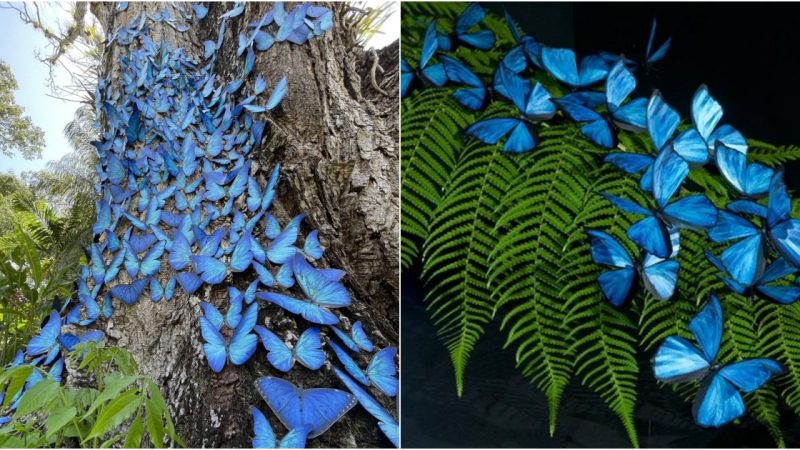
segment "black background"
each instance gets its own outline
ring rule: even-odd
[[[505,7],[525,31],[547,45],[576,48],[579,56],[605,49],[641,61],[654,15],[658,20],[656,46],[669,36],[674,37],[668,55],[646,74],[639,70],[638,95],[647,95],[657,87],[684,118],[688,116],[690,100],[696,88],[705,83],[726,111],[722,122],[731,124],[746,136],[776,144],[800,144],[800,6],[788,4],[690,4],[634,3],[617,4],[521,3],[487,3],[483,6],[500,14]],[[522,377],[514,365],[513,350],[500,350],[505,340],[496,323],[490,324],[474,351],[466,372],[464,396],[457,398],[452,368],[447,352],[439,342],[422,303],[424,288],[419,281],[417,267],[402,273],[402,442],[404,447],[629,447],[623,426],[596,395],[582,388],[575,379],[564,393],[554,437],[549,437],[546,399]],[[774,442],[764,427],[749,418],[717,430],[699,428],[692,420],[691,407],[669,389],[658,388],[648,369],[647,355],[643,356],[636,421],[642,447],[774,447]],[[800,446],[800,421],[790,411],[784,411],[782,427],[787,446]],[[800,187],[797,164],[786,168],[786,181],[791,190]]]

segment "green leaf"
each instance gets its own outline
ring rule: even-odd
[[[88,440],[105,434],[118,426],[132,415],[141,405],[142,398],[135,387],[123,393],[107,404],[100,410],[97,420],[89,433],[84,439],[84,443]]]
[[[118,434],[114,436],[105,441],[101,444],[100,448],[109,448],[113,445],[120,441],[124,437],[122,434]]]
[[[137,448],[141,447],[141,442],[144,428],[144,424],[140,413],[136,417],[131,423],[126,436],[123,446],[125,448]]]
[[[26,382],[28,377],[33,373],[33,370],[38,370],[31,366],[24,365],[26,366],[18,366],[4,372],[2,376],[0,376],[0,386],[7,382],[9,383],[5,393],[5,398],[3,404],[4,408],[9,406],[18,392],[22,389]]]
[[[118,396],[120,392],[124,390],[138,379],[138,376],[123,376],[117,373],[112,373],[105,377],[104,382],[105,387],[101,393],[96,398],[88,410],[83,417],[84,421],[87,418],[98,408],[105,402]]]
[[[157,448],[163,448],[163,443],[165,432],[162,417],[162,413],[163,411],[156,401],[151,398],[145,401],[146,422],[147,428],[151,443]]]
[[[14,414],[14,418],[20,418],[38,409],[42,408],[50,402],[57,398],[60,387],[59,383],[51,379],[46,379],[39,382],[23,394],[19,401],[18,407]]]
[[[65,425],[69,424],[78,412],[74,406],[70,406],[59,410],[50,415],[46,420],[45,423],[47,429],[46,438],[53,436],[57,432],[62,429]]]

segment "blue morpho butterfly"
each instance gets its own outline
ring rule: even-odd
[[[603,272],[598,278],[598,282],[605,297],[613,305],[619,307],[628,299],[633,290],[637,272],[644,283],[645,288],[658,300],[668,300],[673,294],[676,286],[679,263],[673,259],[663,259],[646,253],[641,263],[635,263],[621,244],[611,236],[604,232],[596,230],[587,231],[591,239],[591,252],[593,261],[598,264],[614,267],[615,269]]]
[[[211,305],[206,306],[203,311],[213,311],[217,313],[201,317],[200,322],[201,333],[205,342],[203,346],[205,355],[211,369],[218,373],[223,369],[227,360],[236,365],[241,365],[248,361],[255,351],[257,344],[257,336],[252,331],[257,321],[258,305],[254,303],[248,307],[242,315],[233,331],[232,337],[227,341],[219,331],[223,323],[218,320],[223,316]],[[229,320],[224,321],[230,327]]]
[[[261,211],[266,211],[271,205],[275,195],[275,189],[279,174],[280,167],[280,163],[278,163],[273,170],[268,182],[267,186],[262,193],[259,187],[258,182],[255,178],[251,177],[248,180],[248,186],[247,207],[250,212]]]
[[[50,364],[58,356],[60,349],[58,339],[62,323],[60,315],[57,311],[52,310],[46,323],[36,335],[31,338],[26,347],[26,355],[31,356],[45,355],[44,364]]]
[[[716,242],[724,242],[741,239],[723,251],[720,257],[722,265],[737,284],[751,287],[759,279],[766,264],[765,255],[765,246],[768,241],[787,263],[795,267],[800,267],[800,220],[790,218],[791,202],[782,179],[782,172],[776,172],[771,179],[769,190],[770,192],[766,209],[752,202],[743,201],[735,202],[735,206],[747,208],[746,212],[760,216],[762,220],[761,227],[738,215],[724,211],[720,212],[718,224],[709,230],[709,237]]]
[[[588,55],[581,60],[580,66],[578,66],[575,54],[573,50],[564,48],[555,48],[545,47],[541,49],[541,61],[544,68],[556,79],[574,88],[584,88],[594,84],[604,79],[607,75],[609,71],[609,63],[601,57],[596,55]]]
[[[486,89],[481,81],[470,69],[454,58],[446,55],[439,55],[439,59],[444,68],[447,79],[453,82],[462,84],[467,86],[462,88],[457,89],[452,95],[460,104],[469,109],[475,111],[479,110],[484,104],[486,96]]]
[[[531,36],[523,36],[519,34],[516,23],[510,16],[507,11],[504,11],[505,20],[517,46],[513,48],[503,57],[502,63],[515,73],[519,73],[528,67],[528,60],[537,67],[542,68],[540,57],[542,46],[536,39]]]
[[[606,148],[612,148],[614,144],[614,136],[610,125],[604,116],[593,109],[604,104],[608,110],[611,121],[619,128],[636,132],[644,130],[646,126],[646,106],[648,101],[644,98],[637,98],[624,103],[636,86],[636,80],[632,73],[626,66],[624,61],[620,59],[612,68],[607,76],[605,94],[593,91],[573,93],[557,99],[556,103],[576,122],[587,122],[581,128],[581,132],[590,140],[596,144]]]
[[[254,436],[252,443],[253,448],[259,449],[266,448],[305,448],[307,436],[310,430],[310,426],[301,426],[291,430],[279,441],[277,439],[272,428],[263,413],[255,407],[250,408],[254,423],[253,426]]]
[[[470,3],[462,12],[459,16],[456,21],[453,35],[457,40],[470,46],[482,50],[488,50],[493,47],[495,40],[494,34],[488,30],[480,30],[471,34],[469,30],[479,24],[485,16],[485,12],[481,6],[477,3]],[[438,47],[443,51],[451,51],[453,47],[450,35],[439,33],[437,37]]]
[[[440,87],[446,83],[447,77],[443,65],[439,63],[428,65],[435,52],[437,51],[438,45],[436,34],[435,23],[431,23],[428,27],[425,34],[417,70],[416,71],[407,63],[405,59],[401,59],[401,98],[405,96],[415,76],[419,77],[424,83]]]
[[[210,284],[220,284],[225,278],[229,269],[233,272],[241,272],[247,269],[252,263],[251,243],[251,239],[240,239],[235,246],[228,264],[223,263],[220,259],[213,256],[199,255],[190,256],[197,273],[203,282]]]
[[[530,129],[531,121],[547,120],[555,114],[556,110],[548,91],[538,82],[534,85],[528,80],[523,79],[501,64],[497,71],[496,79],[494,83],[496,91],[514,103],[520,115],[519,117],[491,118],[477,121],[465,130],[466,134],[474,137],[487,144],[495,144],[504,137],[508,136],[503,147],[505,152],[520,153],[532,150],[536,145],[536,141]]]
[[[273,110],[278,106],[287,93],[287,77],[285,76],[280,79],[271,93],[265,105],[255,105],[247,104],[243,105],[243,108],[251,112],[264,112]]]
[[[630,226],[626,235],[635,243],[647,252],[661,258],[667,258],[673,256],[677,249],[673,248],[672,242],[674,233],[681,228],[695,228],[708,229],[717,223],[718,211],[705,195],[700,194],[687,196],[669,203],[670,198],[675,191],[670,185],[679,185],[682,180],[673,176],[681,173],[670,172],[671,166],[669,162],[662,162],[671,156],[662,154],[657,159],[654,173],[656,180],[656,188],[664,185],[666,189],[657,189],[656,196],[656,209],[652,211],[633,202],[610,194],[601,194],[614,205],[627,213],[647,216]],[[671,159],[680,159],[677,155]],[[662,177],[667,179],[662,182]],[[664,173],[664,177],[659,176]]]
[[[349,349],[355,352],[360,352],[362,349],[367,352],[371,352],[373,348],[373,344],[363,329],[363,325],[360,321],[356,321],[352,326],[350,335],[339,329],[338,327],[332,326],[330,328]]]
[[[296,279],[306,297],[304,301],[281,294],[270,292],[263,292],[257,293],[257,297],[275,304],[292,313],[299,314],[307,320],[313,323],[327,325],[334,325],[340,321],[328,308],[336,308],[350,305],[350,296],[345,287],[339,282],[338,278],[332,277],[330,272],[314,268],[307,262],[302,254],[296,254],[291,262]]]
[[[103,256],[98,244],[94,243],[90,247],[90,253],[91,275],[95,284],[102,284],[107,283],[115,279],[119,272],[122,262],[126,255],[126,250],[118,250],[114,257],[108,266],[106,266]]]
[[[645,53],[645,65],[649,66],[663,58],[670,47],[672,38],[670,37],[663,42],[654,52],[653,47],[657,24],[656,19],[654,16]]]
[[[129,277],[133,278],[140,274],[145,277],[149,277],[155,275],[161,267],[161,259],[166,247],[166,242],[162,241],[157,241],[147,252],[141,259],[137,255],[136,250],[127,242],[122,242],[125,249],[124,258],[124,266]]]
[[[396,353],[396,348],[392,347],[387,347],[374,354],[366,370],[362,370],[356,362],[348,355],[346,351],[333,342],[328,339],[328,344],[333,350],[339,360],[350,375],[361,383],[368,386],[373,385],[383,393],[390,397],[396,396],[398,392],[397,368],[394,361]]]
[[[72,333],[65,333],[58,336],[58,343],[68,352],[72,352],[76,346],[90,342],[101,342],[106,335],[100,330],[90,330],[80,335],[76,335]],[[83,358],[85,351],[78,355]]]
[[[314,438],[322,434],[349,411],[356,403],[355,397],[345,391],[329,388],[302,389],[283,379],[268,376],[259,378],[255,382],[256,388],[267,404],[286,428],[292,430],[304,426],[311,427],[307,438]]]
[[[765,193],[769,190],[770,182],[774,173],[773,169],[758,163],[747,163],[747,154],[720,143],[716,148],[716,154],[715,161],[720,172],[732,187],[742,195],[749,197],[753,197],[761,195]]]
[[[199,276],[191,272],[177,272],[176,277],[178,283],[186,293],[191,295],[198,290],[203,283]]]
[[[318,230],[314,230],[306,236],[303,248],[303,253],[310,258],[314,260],[321,258],[323,254],[323,249],[320,244],[318,237]]]
[[[96,301],[96,298],[102,285],[96,284],[90,292],[87,282],[88,274],[88,270],[86,266],[82,266],[82,276],[77,280],[78,292],[78,303],[69,311],[65,317],[66,324],[77,324],[84,326],[94,322],[100,315],[100,308]],[[86,319],[81,318],[84,308],[86,313]]]
[[[266,328],[261,326],[256,326],[255,331],[259,336],[263,345],[268,352],[267,357],[268,361],[277,369],[283,372],[288,372],[294,365],[295,361],[299,361],[304,366],[312,370],[318,370],[324,363],[325,359],[325,355],[321,348],[320,331],[318,327],[311,327],[304,331],[297,340],[293,348],[289,348],[280,337]]]
[[[297,251],[294,245],[297,239],[300,224],[304,217],[302,213],[292,219],[287,225],[270,243],[266,251],[266,256],[272,263],[279,264],[284,264],[291,261]]]
[[[228,289],[229,298],[231,302],[237,301],[240,302],[243,300],[248,304],[250,304],[255,300],[255,296],[258,285],[258,280],[253,280],[243,294],[240,290],[233,286],[229,286]]]
[[[135,304],[144,292],[148,285],[148,279],[144,278],[134,279],[130,284],[118,284],[112,287],[110,290],[112,297],[117,299],[128,305]]]
[[[162,285],[157,278],[153,277],[150,280],[149,292],[151,301],[158,302],[162,299],[169,301],[172,299],[176,285],[176,278],[173,276],[167,280],[166,284]]]
[[[399,426],[396,419],[383,408],[379,403],[356,382],[349,377],[346,373],[334,366],[333,371],[346,386],[365,410],[378,420],[379,427],[386,437],[392,442],[395,447],[399,447]]]
[[[753,286],[745,286],[731,279],[723,263],[710,252],[706,249],[705,254],[707,258],[723,275],[718,276],[729,289],[741,295],[746,295],[757,294],[766,298],[782,304],[790,304],[797,300],[800,296],[800,287],[794,284],[786,285],[778,285],[770,284],[787,276],[795,274],[798,269],[790,265],[782,258],[776,259],[773,263],[766,267],[755,282]]]
[[[708,304],[689,322],[689,328],[700,348],[680,336],[668,336],[657,350],[653,364],[655,377],[659,381],[667,383],[679,383],[693,381],[701,381],[701,386],[693,404],[693,415],[696,423],[705,427],[719,427],[743,415],[745,411],[745,405],[739,390],[748,393],[755,391],[775,375],[783,373],[783,368],[774,360],[765,358],[751,359],[723,365],[715,362],[721,342],[723,327],[723,313],[718,298],[712,294]]]

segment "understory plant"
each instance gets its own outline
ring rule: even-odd
[[[718,361],[725,363],[753,358],[771,358],[783,365],[784,372],[744,398],[748,414],[764,425],[779,445],[784,445],[778,404],[783,401],[794,414],[800,414],[800,304],[784,305],[730,292],[719,278],[720,272],[706,259],[706,250],[718,255],[725,248],[702,232],[689,230],[680,233],[679,272],[674,295],[668,300],[658,300],[645,289],[639,289],[624,307],[615,307],[605,299],[597,280],[603,268],[593,262],[587,230],[601,229],[621,241],[631,255],[644,255],[624,237],[632,224],[642,217],[618,209],[600,194],[609,194],[647,205],[649,195],[640,188],[640,174],[630,175],[603,160],[611,151],[654,156],[657,152],[646,132],[619,130],[611,150],[586,138],[582,128],[561,109],[548,120],[535,124],[536,144],[524,153],[505,152],[503,143],[488,144],[468,135],[467,129],[477,121],[519,115],[512,105],[502,102],[495,87],[481,108],[465,108],[454,96],[466,82],[435,85],[421,71],[452,56],[473,72],[485,86],[497,86],[497,68],[513,49],[529,50],[529,36],[518,37],[514,24],[491,14],[466,28],[474,36],[487,29],[496,37],[489,49],[479,49],[461,42],[431,56],[422,54],[424,35],[433,22],[439,37],[467,34],[456,25],[467,4],[414,2],[402,4],[402,55],[415,79],[402,102],[401,151],[402,233],[401,265],[405,275],[417,268],[426,286],[424,300],[441,341],[451,356],[459,396],[466,387],[463,382],[470,358],[482,358],[472,351],[487,327],[498,326],[505,335],[505,346],[514,350],[518,369],[548,399],[551,436],[556,430],[559,403],[567,385],[576,380],[599,397],[618,416],[633,446],[640,444],[634,418],[642,372],[653,368],[641,365],[669,335],[692,338],[688,324],[715,291],[723,301],[725,321]],[[739,195],[714,168],[693,167],[676,196],[702,192],[720,211]],[[773,169],[800,158],[800,148],[748,140],[748,159]],[[535,63],[529,63],[522,75],[533,84],[541,83],[555,100],[573,91]],[[690,402],[696,395],[699,382],[676,387],[676,394]],[[690,130],[692,123],[683,120],[677,129]]]

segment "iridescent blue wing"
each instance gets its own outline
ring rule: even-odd
[[[227,272],[227,268],[225,264],[213,257],[201,255],[192,256],[192,261],[198,274],[204,283],[212,284],[212,285],[221,283],[224,279]]]
[[[243,301],[242,297],[230,299],[228,309],[225,316],[225,322],[230,329],[236,328],[242,319]]]
[[[613,152],[608,154],[604,157],[604,161],[612,164],[616,166],[627,173],[632,174],[636,173],[652,165],[654,159],[652,156],[639,154],[629,153]]]
[[[397,368],[395,362],[395,357],[397,349],[394,347],[386,347],[375,354],[367,367],[366,374],[373,385],[386,395],[390,397],[396,396],[398,392],[398,387]]]
[[[672,147],[676,153],[689,163],[703,165],[707,163],[709,158],[709,148],[706,142],[695,129],[689,129],[680,133],[673,141]]]
[[[712,363],[716,358],[721,341],[722,334],[723,318],[722,308],[715,294],[711,294],[709,301],[703,308],[689,323],[689,328],[701,348],[706,361]]]
[[[563,82],[572,86],[579,86],[580,82],[576,57],[574,52],[571,49],[546,47],[542,49],[541,56],[541,61],[547,71],[555,78]]]
[[[163,254],[166,247],[166,242],[160,241],[154,245],[150,249],[145,255],[140,264],[139,272],[144,276],[147,277],[153,276],[160,269],[161,263],[161,257]]]
[[[719,370],[719,375],[746,393],[750,393],[761,387],[764,384],[774,375],[779,375],[784,372],[784,368],[774,360],[765,358],[746,360],[730,364],[725,366]]]
[[[680,118],[677,112],[666,103],[660,93],[656,90],[651,97],[647,106],[647,127],[652,141],[657,150],[661,150],[665,144],[669,141],[680,122]]]
[[[271,93],[266,104],[267,110],[271,110],[275,108],[283,99],[287,92],[287,77],[285,76],[280,79]]]
[[[180,272],[176,274],[176,276],[178,282],[181,286],[184,291],[190,295],[197,291],[202,284],[202,280],[195,274],[191,272]]]
[[[283,264],[291,260],[296,253],[295,243],[298,235],[299,225],[304,216],[302,214],[295,217],[273,241],[269,245],[266,252],[267,258],[272,262],[278,264]]]
[[[626,66],[624,61],[620,60],[611,69],[606,79],[606,100],[609,111],[613,114],[621,107],[623,103],[634,90],[636,86],[636,80],[632,72]]]
[[[519,111],[525,112],[526,101],[529,95],[531,89],[531,85],[530,81],[520,77],[504,65],[500,65],[495,76],[499,79],[495,84],[500,84],[503,88],[498,90],[498,92],[513,103]]]
[[[772,300],[781,304],[790,304],[795,302],[800,296],[800,286],[794,285],[783,286],[763,285],[760,284],[755,287],[761,294]]]
[[[673,252],[669,231],[659,217],[655,216],[649,216],[635,223],[628,229],[627,234],[628,238],[647,252],[661,258],[669,258]]]
[[[446,83],[447,79],[447,75],[442,64],[438,63],[427,66],[421,70],[421,76],[430,83],[437,87],[441,87]]]
[[[657,300],[667,300],[672,297],[676,287],[678,277],[679,263],[673,259],[665,259],[659,258],[653,255],[646,255],[643,261],[642,277],[646,287]]]
[[[291,264],[288,263],[281,266],[275,276],[275,280],[279,286],[287,289],[292,287],[295,283],[294,277]]]
[[[307,426],[303,426],[290,430],[281,440],[279,444],[278,448],[305,448],[307,438],[311,428]]]
[[[689,173],[689,166],[687,162],[676,153],[669,148],[665,148],[658,155],[653,165],[653,194],[657,205],[661,208],[665,208],[671,198],[678,190],[680,186]]]
[[[274,277],[270,271],[258,262],[253,262],[252,265],[257,274],[259,282],[263,285],[267,287],[275,287],[276,282]]]
[[[582,58],[579,68],[579,87],[585,87],[600,81],[606,77],[608,73],[608,65],[602,57],[595,55],[589,55]]]
[[[307,235],[305,241],[303,249],[304,253],[308,256],[313,259],[318,259],[322,257],[323,251],[318,238],[318,230],[314,230]]]
[[[530,130],[527,123],[523,121],[519,121],[514,127],[508,137],[504,146],[504,151],[514,153],[523,153],[531,150],[536,146],[536,141],[533,134]]]
[[[643,207],[638,204],[631,201],[614,195],[600,192],[601,197],[602,196],[610,202],[616,207],[627,213],[641,215],[652,216],[653,214],[651,211]]]
[[[437,35],[435,27],[435,22],[432,22],[427,28],[423,39],[423,43],[419,61],[420,70],[426,66],[430,59],[436,51],[438,47]]]
[[[360,368],[358,364],[347,352],[332,341],[328,340],[328,344],[334,352],[339,361],[350,375],[364,385],[370,385],[369,379],[364,371]]]
[[[654,375],[658,381],[669,383],[679,383],[701,379],[710,370],[710,364],[696,347],[686,339],[676,336],[670,336],[665,339],[656,352],[653,363]]]
[[[150,284],[149,288],[150,296],[151,301],[155,302],[159,302],[163,298],[164,294],[164,290],[157,278],[151,276],[149,285]]]
[[[227,356],[225,341],[219,330],[205,317],[201,317],[200,320],[201,335],[205,341],[203,347],[205,355],[210,367],[213,371],[218,373],[223,369],[226,362]]]
[[[714,131],[722,117],[723,111],[721,106],[710,94],[706,85],[701,85],[694,94],[692,101],[692,117],[694,125],[696,129],[704,141],[708,142],[712,132]]]
[[[719,243],[744,237],[749,237],[759,233],[758,228],[750,221],[737,215],[727,211],[719,211],[717,221],[714,227],[709,230],[709,237],[714,241]]]
[[[737,130],[731,126],[724,123],[711,133],[708,142],[721,144],[740,152],[746,154],[748,150],[748,143],[744,136]]]
[[[339,282],[331,280],[322,274],[308,263],[302,255],[296,254],[292,261],[294,274],[297,281],[306,296],[313,302],[322,306],[331,307],[340,307],[347,306],[351,303],[349,294],[346,288]]]
[[[353,394],[361,405],[374,417],[382,424],[381,429],[397,448],[399,444],[397,433],[397,420],[379,404],[369,393],[342,371],[338,368],[334,366],[333,371]]]
[[[171,276],[164,287],[164,299],[169,302],[173,298],[176,284],[177,281],[175,276]]]
[[[788,218],[792,208],[791,199],[788,194],[786,187],[783,181],[783,173],[777,170],[772,176],[770,181],[767,208],[767,224],[771,227],[779,222]]]
[[[612,270],[601,273],[598,277],[598,282],[605,297],[611,304],[618,307],[622,305],[630,295],[636,273],[634,268],[622,268],[624,269]]]
[[[251,249],[251,239],[249,235],[244,235],[236,244],[233,252],[232,252],[229,264],[232,272],[241,272],[249,268],[252,263],[253,257]]]
[[[635,264],[627,252],[618,241],[608,234],[604,232],[596,230],[588,230],[587,233],[591,239],[591,252],[592,258],[595,263],[620,268],[633,268]]]
[[[707,379],[702,384],[693,405],[693,415],[697,424],[706,427],[720,427],[743,415],[745,411],[745,406],[741,396],[734,386],[719,373],[715,373]]]
[[[765,266],[764,245],[761,234],[756,234],[740,241],[732,245],[723,251],[720,258],[723,264],[727,269],[733,280],[744,286],[751,286],[755,284],[759,277],[761,272]]]
[[[474,33],[467,33],[468,30],[479,23],[486,14],[480,5],[476,3],[471,3],[461,14],[457,20],[455,27],[455,32],[458,39],[467,44],[481,50],[488,50],[494,45],[495,37],[491,31],[487,30],[481,30]]]
[[[768,190],[771,179],[773,175],[773,170],[765,166],[755,163],[751,164],[747,164],[747,158],[745,154],[739,151],[724,145],[718,145],[716,149],[716,164],[721,173],[725,178],[736,190],[745,195],[752,196],[762,194]]]
[[[224,316],[220,313],[218,309],[211,304],[207,302],[200,302],[201,309],[203,310],[204,316],[215,328],[220,330],[225,321]]]
[[[783,221],[768,230],[771,241],[782,256],[788,260],[792,264],[796,266],[800,266],[800,220],[796,219],[789,219]]]
[[[276,448],[276,438],[274,433],[266,418],[260,410],[251,406],[250,409],[254,421],[253,426],[254,437],[252,443],[253,448],[270,448],[268,449]]]
[[[668,218],[672,224],[688,227],[710,228],[716,224],[718,216],[718,211],[716,208],[705,195],[698,194],[684,197],[671,203],[664,208],[663,212]]]
[[[256,388],[282,423],[289,429],[294,429],[306,425],[310,426],[309,438],[317,437],[324,432],[356,404],[356,399],[349,393],[334,389],[317,389],[301,390],[288,381],[272,377],[263,377],[256,380]]]
[[[267,358],[272,365],[277,369],[283,372],[288,372],[294,366],[294,358],[292,350],[288,348],[281,338],[272,332],[264,327],[255,325],[254,329],[260,338],[263,346],[268,351]]]
[[[405,59],[401,59],[401,97],[405,97],[406,94],[413,78],[413,71],[409,64],[407,63]]]
[[[517,125],[522,122],[518,119],[512,118],[491,118],[476,122],[466,129],[466,134],[474,137],[487,144],[495,144],[512,130]]]
[[[356,352],[360,352],[360,348],[348,334],[341,330],[337,327],[331,325],[330,330],[332,331],[337,335],[344,345],[352,351]]]
[[[298,339],[293,350],[294,355],[299,362],[311,370],[318,370],[324,363],[325,359],[325,355],[321,348],[320,331],[318,327],[311,327],[302,333]]]
[[[339,322],[338,318],[326,308],[304,301],[280,294],[271,292],[260,292],[255,295],[261,299],[268,301],[294,314],[298,314],[313,323],[324,325],[333,325]]]
[[[49,318],[45,325],[41,328],[40,332],[32,338],[27,345],[26,352],[29,356],[33,356],[45,353],[51,350],[56,343],[56,341],[60,333],[61,323],[61,319],[57,311],[53,310],[50,314]]]
[[[615,124],[621,128],[636,132],[646,129],[646,113],[647,99],[643,98],[636,98],[623,105],[611,115]]]
[[[148,285],[148,280],[143,278],[135,280],[129,284],[119,284],[111,288],[110,292],[113,297],[129,305],[136,303]]]
[[[373,348],[373,344],[369,338],[364,330],[361,322],[358,321],[353,324],[351,332],[353,341],[360,347],[366,351],[371,352]]]
[[[234,331],[228,348],[229,358],[232,364],[237,365],[241,365],[248,361],[255,352],[257,345],[258,339],[256,335],[252,333],[257,320],[258,310],[258,303],[253,303],[246,310]]]
[[[381,430],[384,434],[396,448],[399,448],[399,425],[395,422],[379,422],[378,425]]]
[[[257,181],[255,177],[250,177],[247,182],[248,186],[248,196],[246,201],[247,207],[250,212],[254,212],[260,208],[262,197],[261,191]]]
[[[549,92],[544,86],[537,82],[531,91],[525,106],[524,112],[527,117],[536,120],[546,120],[552,117],[556,112],[556,107]]]

